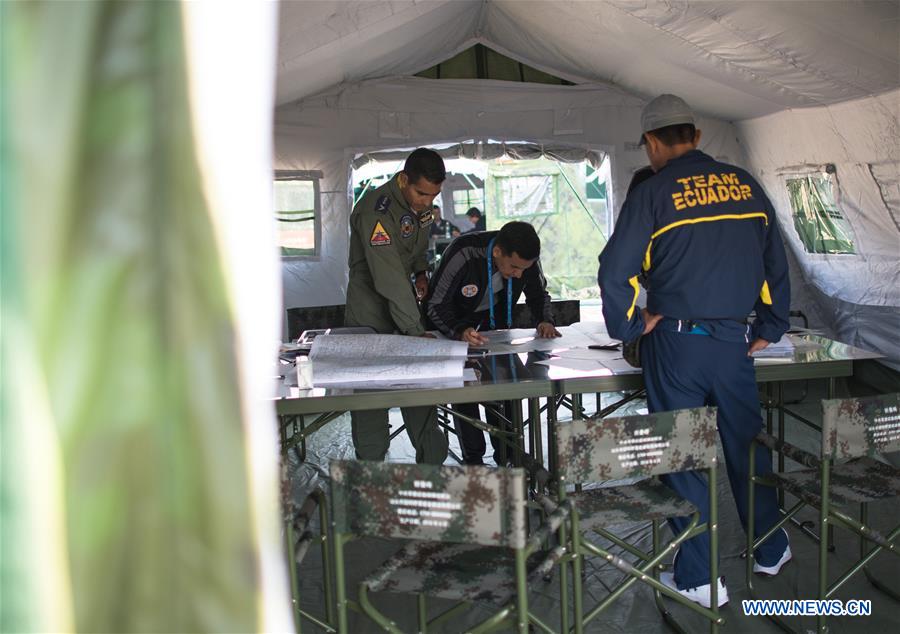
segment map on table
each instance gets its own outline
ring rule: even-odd
[[[366,387],[379,388],[392,387],[439,386],[463,385],[463,368],[469,348],[465,342],[398,335],[367,334],[326,335],[315,338],[309,357],[312,367],[312,384],[316,387]]]
[[[612,341],[604,331],[600,330],[601,324],[587,322],[558,328],[562,336],[555,338],[538,338],[535,328],[486,331],[479,333],[488,338],[489,342],[485,346],[472,347],[472,351],[480,351],[489,355],[533,352],[537,351],[548,352],[566,349],[586,348],[590,345],[604,344]]]

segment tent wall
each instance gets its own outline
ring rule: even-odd
[[[612,162],[613,194],[611,204],[618,210],[633,171],[648,163],[643,149],[638,147],[642,101],[608,85],[551,86],[482,80],[433,80],[413,77],[346,84],[312,97],[277,108],[275,130],[275,169],[322,170],[322,218],[320,255],[314,258],[282,260],[285,308],[337,304],[345,301],[347,273],[350,162],[357,153],[390,148],[413,148],[421,145],[477,139],[511,140],[594,148],[610,154]],[[702,149],[723,160],[743,165],[747,164],[733,124],[702,116],[699,125],[704,130]]]
[[[741,122],[737,126],[751,166],[777,207],[786,243],[799,270],[795,280],[795,305],[808,312],[839,341],[887,354],[893,366],[900,367],[900,215],[900,92],[896,90],[882,95],[825,107],[787,111]],[[799,166],[834,164],[839,193],[839,203],[855,235],[856,255],[807,254],[792,223],[791,209],[783,174]]]

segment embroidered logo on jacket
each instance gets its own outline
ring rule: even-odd
[[[409,238],[414,232],[415,226],[412,215],[407,214],[402,216],[400,220],[400,224],[401,234],[403,238]]]
[[[377,221],[370,238],[370,246],[386,246],[391,244],[391,238],[384,228],[381,222]]]
[[[470,284],[462,287],[461,289],[461,293],[464,297],[469,298],[474,297],[478,292],[478,286],[474,284]]]
[[[427,210],[419,214],[419,227],[425,227],[433,223],[433,215],[431,209]]]
[[[375,212],[383,214],[387,212],[391,204],[391,200],[387,195],[382,195],[377,199],[375,207]]]

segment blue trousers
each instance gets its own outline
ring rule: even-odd
[[[763,426],[752,358],[747,357],[748,344],[717,340],[710,336],[655,329],[641,341],[641,358],[649,411],[654,412],[714,405],[719,409],[717,423],[724,453],[727,472],[740,519],[745,530],[747,525],[749,454],[750,443]],[[709,535],[704,533],[683,543],[675,563],[675,581],[680,589],[710,584],[709,565]],[[661,477],[664,483],[701,510],[701,522],[708,522],[709,503],[707,478],[703,472],[682,472]],[[755,538],[768,531],[781,517],[774,488],[757,486],[755,496]],[[755,556],[761,565],[772,566],[778,561],[788,545],[786,535],[779,531],[757,549]],[[770,451],[757,448],[755,471],[761,475],[772,471]],[[674,533],[680,533],[687,525],[690,518],[673,518],[668,521]]]

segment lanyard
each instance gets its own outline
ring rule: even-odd
[[[492,330],[496,329],[495,316],[493,282],[493,268],[492,264],[493,258],[493,248],[496,238],[492,238],[487,247],[487,261],[488,283],[490,329]],[[506,280],[505,284],[507,292],[507,300],[506,304],[507,310],[507,328],[511,328],[512,324],[512,284],[511,280]]]
[[[515,354],[513,353],[507,355],[510,368],[510,376],[513,381],[517,381],[517,371],[515,365]],[[490,355],[492,369],[491,376],[492,380],[496,383],[498,379],[496,360],[498,355]]]

